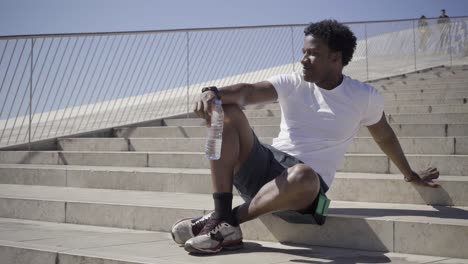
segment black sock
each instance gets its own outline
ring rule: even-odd
[[[213,193],[214,204],[215,206],[215,210],[212,216],[214,218],[215,218],[228,222],[229,224],[233,224],[232,209],[232,204],[233,194],[231,193],[226,192],[220,193],[222,192],[216,192],[218,193]]]
[[[241,223],[240,222],[238,215],[238,211],[240,207],[241,206],[239,206],[235,207],[232,211],[233,223],[236,227],[237,226]]]

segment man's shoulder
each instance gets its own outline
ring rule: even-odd
[[[373,90],[377,91],[378,90],[371,85],[367,83],[357,80],[345,75],[344,77],[345,83],[346,86],[350,88],[347,89],[350,89],[358,91],[366,92],[367,93],[375,91]]]

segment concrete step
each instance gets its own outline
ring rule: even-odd
[[[450,114],[392,114],[387,116],[388,122],[392,124],[468,124],[468,114],[464,113],[454,113]],[[202,126],[206,124],[205,120],[200,118],[180,118],[176,119],[164,119],[163,121],[166,126]],[[249,123],[251,126],[268,125],[279,125],[282,117],[273,117],[269,116],[267,117],[255,117],[249,118]]]
[[[67,138],[65,139],[58,139],[59,150],[68,151],[158,151],[189,151],[204,152],[206,138],[103,138]],[[400,137],[399,140],[404,152],[408,154],[468,154],[468,137]],[[348,148],[348,153],[356,153],[381,154],[382,152],[372,137],[356,137]],[[259,137],[262,143],[272,144],[273,137]]]
[[[468,114],[468,104],[463,105],[415,105],[393,106],[385,106],[385,114],[439,114],[462,113]],[[249,118],[262,117],[281,117],[281,110],[277,107],[273,107],[276,109],[266,109],[244,110],[244,114]]]
[[[416,90],[420,89],[431,90],[437,91],[435,90],[465,89],[468,87],[467,82],[468,78],[460,78],[452,80],[442,79],[444,80],[437,80],[425,79],[422,77],[423,80],[394,80],[379,82],[375,83],[371,82],[369,84],[383,92],[392,91],[397,91]]]
[[[207,131],[205,126],[186,126],[160,127],[142,127],[114,128],[114,137],[133,138],[159,138],[204,137],[206,136]],[[419,124],[415,125],[409,124],[390,124],[397,136],[402,137],[433,137],[456,136],[468,136],[468,125],[464,124],[457,125],[451,124]],[[260,137],[277,137],[280,130],[278,125],[265,125],[251,126],[259,138]],[[369,137],[370,133],[366,127],[361,127],[357,136],[362,137]]]
[[[436,114],[459,113],[468,113],[468,104],[452,105],[440,105],[434,104],[436,105],[413,105],[391,106],[386,106],[384,111],[388,114],[411,114],[409,113],[416,114]]]
[[[464,113],[439,114],[430,113],[432,114],[392,114],[387,117],[389,123],[396,124],[468,124],[468,114]]]
[[[422,93],[419,91],[412,92],[408,91],[402,92],[383,93],[384,99],[387,102],[393,100],[397,101],[414,100],[423,100],[430,99],[428,100],[437,99],[447,99],[468,98],[468,83],[467,87],[462,89],[465,91],[451,91],[454,89],[443,91],[426,92]]]
[[[39,164],[62,165],[116,166],[139,167],[150,167],[191,168],[198,169],[209,168],[209,163],[203,152],[77,152],[55,151],[0,151],[0,164]],[[457,176],[468,176],[468,155],[433,155],[407,154],[407,158],[414,168],[423,169],[432,166],[436,167],[440,170],[441,174]],[[393,164],[389,162],[387,156],[380,154],[345,154],[344,164],[339,167],[337,171],[350,172],[391,173],[397,173],[399,172]]]
[[[442,105],[447,106],[445,105],[458,106],[463,105],[467,105],[468,101],[468,97],[466,98],[458,98],[446,99],[440,98],[420,99],[416,99],[418,100],[408,98],[408,100],[403,101],[387,100],[384,102],[385,106],[385,109],[388,109],[390,107],[400,107],[419,106],[419,105],[423,106],[432,105],[430,106]],[[255,110],[262,109],[273,110],[280,109],[279,103],[273,103],[271,104],[265,104],[249,105],[245,107],[248,110]]]
[[[127,190],[208,194],[212,192],[210,172],[206,169],[143,168],[94,166],[47,165],[12,164],[0,164],[0,184],[12,184],[72,187]],[[327,195],[333,200],[388,203],[417,204],[422,204],[448,206],[468,206],[468,196],[466,192],[468,188],[468,176],[450,176],[442,175],[438,181],[442,188],[435,189],[422,188],[409,184],[402,180],[402,175],[396,174],[342,173],[338,172]]]
[[[6,263],[37,264],[74,263],[99,264],[139,264],[143,263],[176,264],[184,263],[188,264],[207,263],[207,258],[190,255],[172,241],[169,234],[165,232],[143,231],[116,228],[57,223],[15,219],[1,218],[0,223],[2,228],[0,232],[0,259]],[[227,254],[225,253],[209,256],[209,263],[243,264],[268,264],[296,262],[307,263],[354,263],[358,262],[363,263],[381,263],[394,262],[411,264],[432,263],[438,264],[459,263],[466,263],[468,260],[434,256],[394,253],[375,252],[301,245],[288,245],[272,242],[249,240],[244,240],[244,249]]]
[[[402,253],[425,254],[448,257],[468,258],[465,241],[468,234],[468,207],[437,207],[421,205],[388,204],[332,201],[327,222],[324,226],[304,224],[291,224],[273,215],[266,215],[242,225],[244,239],[311,245],[378,251],[389,251]],[[204,214],[213,209],[212,195],[194,194],[145,192],[58,187],[10,185],[0,185],[0,205],[5,209],[0,211],[0,217],[88,225],[137,229],[168,232],[175,221],[183,217],[191,217]],[[233,201],[234,206],[243,202],[236,196]]]
[[[468,83],[467,85],[466,83],[467,87],[459,88],[443,88],[431,85],[432,84],[425,84],[420,87],[415,86],[413,87],[409,86],[405,89],[399,90],[383,90],[379,91],[385,96],[386,95],[401,95],[424,94],[434,94],[453,95],[459,93],[466,93],[468,89]],[[468,77],[467,80],[465,81],[468,81]]]

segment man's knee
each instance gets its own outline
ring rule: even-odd
[[[289,169],[288,176],[288,181],[294,188],[297,192],[306,193],[314,192],[318,192],[320,186],[320,182],[317,173],[313,169],[306,165],[302,164],[297,164]]]
[[[245,118],[245,116],[242,110],[238,105],[234,104],[225,104],[227,105],[223,105],[223,107],[225,118],[225,122],[227,123],[231,123],[234,121],[239,119],[240,118]]]

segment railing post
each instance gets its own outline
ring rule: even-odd
[[[189,88],[190,90],[190,69],[189,64],[190,66],[189,54],[190,56],[189,49],[189,41],[190,41],[189,37],[189,33],[187,30],[186,35],[186,51],[187,49],[186,56],[186,60],[187,74],[187,78],[186,82],[187,88],[186,96],[187,102],[187,119],[189,116],[190,110]]]
[[[31,150],[31,140],[32,120],[32,113],[33,87],[33,71],[34,59],[33,55],[34,47],[34,38],[31,38],[31,51],[30,70],[30,80],[29,91],[30,95],[29,102],[29,119],[28,138],[28,149]]]
[[[365,34],[365,44],[366,50],[365,48],[366,52],[366,77],[367,75],[366,79],[368,82],[369,78],[369,74],[368,57],[368,42],[367,27],[367,23],[364,24]]]
[[[411,21],[413,22],[413,40],[414,56],[414,69],[416,72],[417,68],[417,58],[416,41],[415,24],[415,20]]]
[[[448,23],[449,27],[449,32],[448,36],[449,40],[449,48],[450,62],[450,66],[454,66],[452,64],[453,60],[452,55],[452,34],[451,36],[452,21],[451,21]]]

